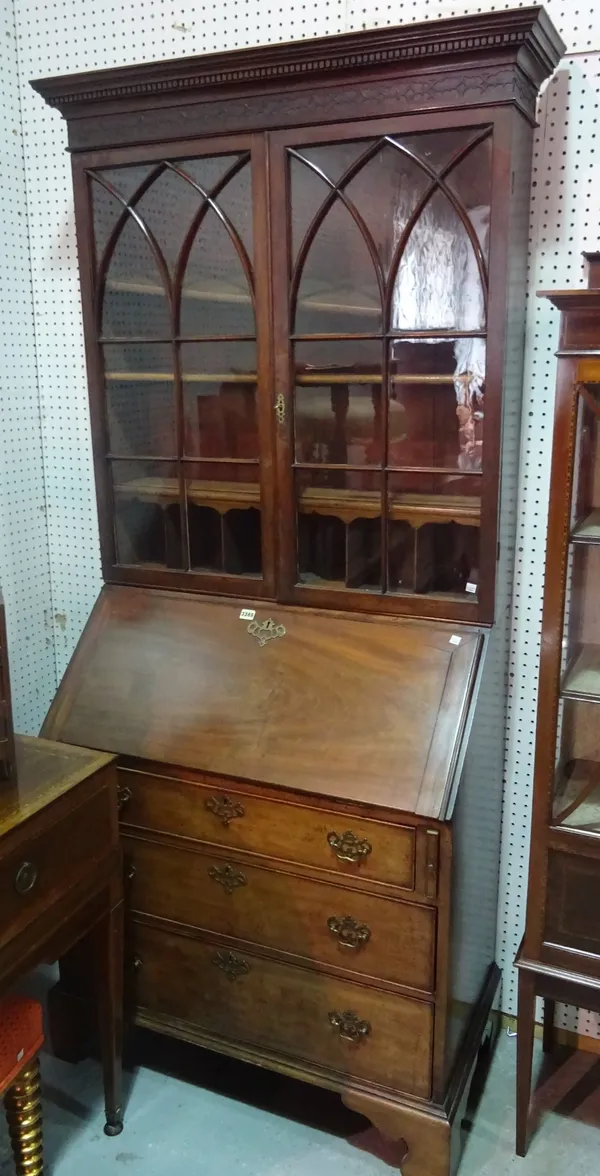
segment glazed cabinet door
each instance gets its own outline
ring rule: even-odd
[[[288,600],[477,620],[483,577],[494,577],[499,412],[486,421],[486,377],[492,401],[502,395],[496,348],[493,370],[487,371],[488,291],[493,228],[492,199],[496,167],[492,122],[432,130],[417,118],[400,120],[273,135],[271,141],[275,339],[279,480],[282,492],[280,523],[280,580]]]
[[[264,143],[260,136],[163,147],[98,153],[75,161],[74,170],[103,556],[106,579],[250,595],[273,594],[271,456],[272,414],[268,403],[268,293]]]

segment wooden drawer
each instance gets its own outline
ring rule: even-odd
[[[229,789],[225,790],[191,782],[124,769],[119,770],[123,821],[134,826],[309,865],[413,890],[415,885],[415,828],[346,815],[335,809],[308,808],[285,800],[266,798]],[[346,835],[350,834],[346,844],[336,848],[327,839]]]
[[[428,993],[434,991],[436,908],[376,896],[338,885],[236,862],[234,858],[217,858],[204,851],[181,849],[132,837],[123,838],[126,858],[135,869],[127,897],[135,910],[396,983]],[[337,920],[330,930],[329,920]]]
[[[35,827],[38,822],[35,818],[21,826],[14,851],[8,853],[0,867],[0,944],[4,944],[21,930],[22,926],[35,920],[48,906],[53,905],[74,886],[84,873],[89,873],[92,862],[106,856],[114,842],[112,809],[114,794],[108,785],[36,836]]]
[[[212,1035],[270,1050],[350,1076],[425,1098],[430,1095],[433,1011],[429,1004],[338,979],[331,976],[203,942],[138,924],[131,927],[137,959],[136,990],[138,1008],[157,1016],[186,1022]],[[342,1034],[359,1033],[356,1040],[347,1040]]]

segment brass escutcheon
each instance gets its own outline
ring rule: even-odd
[[[222,825],[227,827],[231,821],[236,818],[240,818],[245,815],[245,811],[243,807],[240,803],[232,801],[229,797],[225,796],[213,796],[205,800],[205,808],[216,816],[221,821]]]
[[[213,964],[225,973],[230,981],[235,981],[250,972],[250,965],[241,957],[230,951],[219,951],[213,958]]]
[[[228,863],[222,867],[213,866],[209,868],[208,873],[211,879],[221,885],[227,894],[232,894],[235,889],[247,884],[246,876],[240,871],[235,869],[232,865]]]
[[[277,623],[271,618],[261,622],[254,620],[248,626],[248,632],[257,638],[261,647],[271,640],[284,636],[286,632],[285,626]]]

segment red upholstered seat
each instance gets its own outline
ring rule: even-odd
[[[43,1043],[42,1009],[37,1001],[16,995],[6,997],[0,1000],[0,1096],[12,1084],[25,1065],[37,1054]]]

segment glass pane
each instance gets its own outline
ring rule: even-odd
[[[227,172],[241,156],[237,154],[227,154],[229,155],[212,157],[208,156],[176,161],[176,166],[198,184],[207,194],[212,195],[214,189],[221,181]]]
[[[448,475],[392,474],[388,475],[388,534],[389,588],[391,592],[435,593],[462,600],[476,600],[478,583],[480,511],[480,479]],[[472,486],[473,494],[465,494]]]
[[[298,527],[297,547],[298,577],[301,584],[357,588],[374,591],[381,591],[381,508],[380,475],[372,472],[328,470],[318,471],[296,470],[297,523]]]
[[[186,336],[230,334],[255,334],[254,313],[251,292],[238,250],[229,232],[215,211],[211,208],[202,220],[190,252],[182,287],[180,334]],[[248,189],[248,201],[252,200]]]
[[[251,168],[249,163],[231,179],[222,191],[216,198],[218,205],[228,218],[241,238],[250,259],[253,259],[253,207],[251,185]]]
[[[407,150],[417,161],[421,161],[438,174],[458,153],[470,143],[479,132],[479,128],[453,128],[443,131],[438,130],[416,134],[393,135],[389,137],[396,143]]]
[[[445,182],[457,197],[467,213],[481,246],[486,262],[489,255],[489,236],[492,170],[492,136],[488,137],[480,143],[455,167],[445,176]]]
[[[185,424],[184,452],[188,456],[231,458],[258,458],[259,451],[256,396],[257,383],[256,362],[256,346],[254,342],[223,342],[212,343],[187,343],[181,345]]]
[[[597,703],[567,700],[561,704],[553,813],[553,819],[556,823],[590,832],[600,833],[600,707]]]
[[[370,146],[370,140],[358,142],[345,142],[315,146],[304,146],[298,149],[298,156],[290,156],[290,171],[292,222],[292,258],[295,259],[299,248],[314,216],[331,190],[331,185],[337,183],[348,169]],[[312,167],[302,161],[307,160],[315,166],[331,183],[327,183]]]
[[[106,337],[168,337],[171,333],[171,321],[168,299],[156,259],[142,230],[129,215],[121,231],[107,271],[104,295],[102,331]]]
[[[303,267],[298,292],[295,321],[295,330],[297,334],[375,332],[381,330],[381,300],[374,265],[363,236],[353,217],[340,200],[336,199],[317,231]]]
[[[169,344],[105,345],[104,350],[107,415],[110,453],[123,456],[177,456],[172,348]]]
[[[482,338],[447,340],[392,342],[390,346],[390,409],[388,433],[388,464],[394,466],[412,466],[481,471],[482,463],[486,343]]]
[[[414,208],[432,182],[430,176],[412,159],[389,143],[384,143],[379,151],[358,173],[344,189],[367,224],[386,273],[389,268],[396,245]]]
[[[260,576],[262,567],[261,546],[261,509],[258,465],[218,465],[210,463],[185,463],[185,476],[190,552],[190,565],[193,570],[225,574]]]
[[[181,521],[179,499],[179,488],[175,465],[168,463],[113,461],[111,465],[115,519],[115,533],[118,564],[158,567],[182,568]]]
[[[570,561],[570,578],[566,614],[566,638],[565,673],[563,683],[563,690],[581,696],[600,697],[600,545],[578,543],[574,548]]]
[[[577,542],[600,542],[600,385],[586,385],[585,394],[580,395],[578,410],[577,444],[573,501],[573,536]]]
[[[136,205],[136,211],[155,238],[168,266],[169,271],[173,277],[180,250],[187,232],[195,215],[203,203],[203,198],[191,184],[170,169],[165,169],[153,182]]]
[[[391,327],[395,330],[426,330],[441,329],[466,331],[483,329],[485,325],[485,310],[484,293],[473,241],[448,197],[439,188],[422,211],[406,242],[394,284],[392,299]],[[476,237],[475,227],[471,224],[471,232]]]
[[[108,239],[119,217],[124,212],[122,203],[100,183],[92,177],[91,182],[95,245],[97,263],[100,263]],[[153,165],[144,165],[126,168],[98,169],[98,173],[127,201],[131,199],[140,186],[153,169]]]
[[[328,464],[374,465],[381,463],[381,441],[382,429],[381,342],[364,341],[318,341],[297,344],[295,350],[295,395],[294,408],[296,461],[321,462]]]

